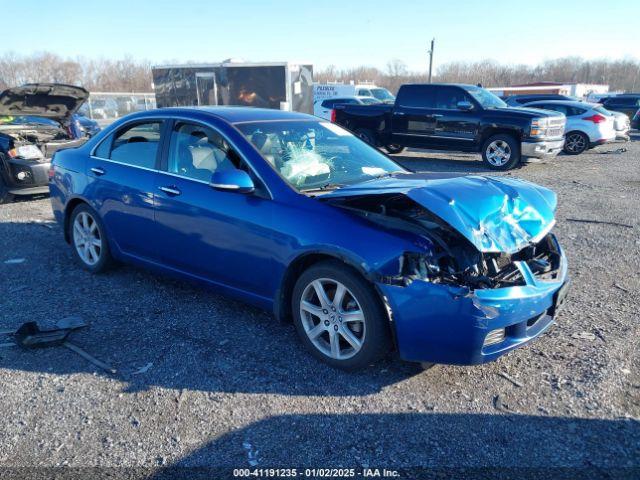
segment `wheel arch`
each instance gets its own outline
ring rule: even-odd
[[[74,197],[69,200],[65,206],[64,211],[64,219],[63,228],[65,241],[70,244],[71,242],[69,227],[71,215],[74,210],[78,205],[82,204],[86,204],[91,206],[89,202],[85,199],[80,197]]]
[[[512,128],[498,127],[489,127],[484,129],[481,133],[478,147],[481,151],[485,142],[491,137],[497,135],[508,135],[514,138],[516,141],[521,142],[522,138],[522,133],[518,130]]]

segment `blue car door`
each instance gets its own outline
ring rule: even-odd
[[[104,223],[113,246],[122,254],[151,260],[155,255],[155,250],[153,234],[154,222],[154,203],[156,167],[160,159],[160,141],[164,123],[162,119],[134,120],[124,125],[100,143],[87,163],[87,174],[89,181],[87,189],[87,197],[91,199],[93,206],[98,212]]]
[[[158,259],[165,266],[209,281],[243,291],[260,297],[265,301],[271,301],[272,294],[267,286],[272,264],[273,237],[264,225],[269,225],[273,207],[271,199],[259,188],[251,194],[215,190],[210,185],[212,174],[218,170],[242,167],[243,162],[219,132],[210,126],[194,122],[175,120],[168,135],[161,169],[156,180],[156,234],[158,246]]]

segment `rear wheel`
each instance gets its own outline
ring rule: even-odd
[[[385,146],[385,149],[388,153],[393,154],[398,154],[404,151],[405,147],[395,144],[390,144]]]
[[[14,195],[10,193],[8,188],[4,182],[1,176],[0,177],[0,204],[2,204],[11,203],[14,199]]]
[[[100,273],[107,269],[113,262],[110,252],[108,242],[106,236],[104,227],[97,213],[88,204],[81,204],[74,209],[69,223],[70,234],[73,250],[77,259],[83,268],[93,273]]]
[[[373,288],[359,274],[337,261],[328,261],[319,263],[311,267],[302,274],[296,283],[292,298],[292,305],[296,330],[308,350],[317,358],[334,367],[349,370],[365,367],[379,359],[389,351],[391,343],[387,317]]]
[[[565,134],[565,144],[563,149],[566,154],[573,155],[577,155],[583,153],[589,146],[589,139],[587,135],[582,132],[573,131]]]
[[[355,131],[356,135],[362,140],[374,147],[376,146],[376,142],[374,134],[371,130],[362,128]]]
[[[485,164],[490,168],[496,170],[508,170],[513,168],[520,162],[520,150],[518,141],[513,137],[509,135],[499,134],[488,138],[483,145],[482,150],[482,157]]]

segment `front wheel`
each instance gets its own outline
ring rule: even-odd
[[[571,155],[577,155],[583,153],[589,146],[589,139],[587,135],[581,132],[575,131],[565,134],[565,144],[563,149],[566,154]]]
[[[484,162],[490,169],[503,171],[514,168],[520,161],[520,153],[519,142],[513,137],[509,135],[499,134],[488,138],[484,143],[482,149],[482,157]]]
[[[385,150],[390,154],[398,154],[403,152],[405,148],[405,147],[402,146],[397,144],[390,144],[385,146]]]
[[[10,193],[1,176],[0,177],[0,205],[3,204],[11,203],[14,199],[14,195]]]
[[[391,343],[387,317],[373,288],[362,277],[345,265],[336,261],[327,261],[312,266],[301,275],[295,285],[292,300],[295,327],[303,342],[312,355],[334,367],[349,370],[365,367],[379,359],[389,351]]]

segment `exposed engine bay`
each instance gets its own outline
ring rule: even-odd
[[[406,285],[415,280],[425,280],[430,282],[468,287],[472,289],[490,289],[526,285],[525,279],[521,265],[526,264],[530,273],[540,280],[554,280],[559,273],[561,253],[555,236],[549,233],[536,243],[531,244],[514,253],[481,252],[457,231],[437,216],[402,193],[326,198],[328,203],[348,210],[387,229],[405,231],[417,235],[420,240],[415,242],[418,251],[405,253],[399,260],[397,274],[387,275],[381,281],[398,285]]]
[[[0,125],[0,136],[6,138],[8,151],[14,150],[19,157],[20,147],[31,145],[35,146],[43,154],[39,159],[37,155],[32,155],[24,158],[32,160],[39,160],[49,158],[60,148],[74,147],[83,144],[86,140],[85,138],[77,139],[73,139],[70,134],[62,127],[40,125],[34,126],[27,125]]]

